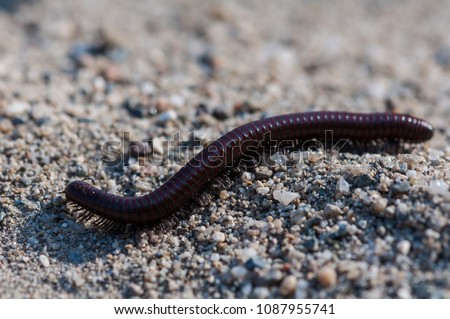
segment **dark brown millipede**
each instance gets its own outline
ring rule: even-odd
[[[135,197],[126,197],[115,195],[99,189],[83,181],[73,181],[65,188],[65,195],[68,201],[85,212],[84,220],[97,215],[100,226],[108,226],[116,224],[149,224],[156,223],[172,215],[185,204],[213,178],[256,145],[261,145],[269,132],[272,140],[279,141],[290,139],[309,139],[319,137],[327,131],[333,131],[333,138],[360,141],[376,139],[398,139],[414,142],[421,142],[430,139],[433,135],[433,127],[425,121],[406,114],[386,113],[374,113],[370,114],[320,111],[320,112],[296,113],[272,117],[251,122],[229,132],[205,148],[194,157],[165,183],[154,191],[146,195]]]

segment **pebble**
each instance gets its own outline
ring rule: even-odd
[[[348,182],[342,177],[341,176],[337,182],[336,186],[336,190],[340,193],[344,194],[348,194],[350,190],[350,186]]]
[[[223,190],[221,192],[220,190],[219,197],[223,200],[225,200],[229,198],[230,196],[231,195],[227,192],[229,191]]]
[[[215,253],[211,254],[211,258],[210,256],[211,261],[215,262],[220,260],[220,255],[218,253]]]
[[[225,105],[220,105],[216,107],[215,107],[212,112],[212,116],[219,120],[224,120],[230,117],[232,112],[231,108]]]
[[[42,265],[42,266],[46,268],[49,267],[50,263],[50,262],[47,256],[43,255],[39,255],[39,258],[38,256],[39,261]]]
[[[128,287],[128,294],[131,296],[139,296],[143,295],[144,291],[141,286],[138,285],[134,283],[130,283]]]
[[[308,293],[309,285],[308,281],[304,280],[299,280],[295,291],[295,298],[298,299],[305,299],[308,297]]]
[[[245,267],[250,270],[252,271],[257,268],[261,268],[259,269],[266,267],[267,263],[267,260],[263,257],[257,255],[249,258],[245,263]]]
[[[283,273],[279,270],[275,269],[271,269],[267,274],[264,279],[267,284],[268,285],[272,285],[280,282],[283,278]]]
[[[429,183],[429,193],[433,195],[444,195],[448,194],[449,187],[447,183],[441,179],[437,179],[435,180],[431,180]]]
[[[242,266],[234,266],[230,271],[233,278],[237,280],[241,280],[244,279],[248,272],[246,268]]]
[[[409,253],[411,247],[411,243],[407,240],[403,240],[397,243],[397,249],[401,254],[406,255]]]
[[[19,116],[29,111],[30,111],[31,107],[29,103],[20,101],[19,101],[9,104],[5,109],[5,115],[9,117],[14,117]]]
[[[297,279],[294,275],[290,275],[286,277],[285,277],[281,283],[280,287],[280,291],[281,295],[286,296],[284,297],[289,296],[295,293],[297,285]]]
[[[6,134],[11,133],[14,128],[14,127],[11,121],[7,118],[2,118],[4,119],[0,119],[0,132],[4,134]]]
[[[372,208],[372,212],[375,214],[379,214],[385,210],[387,206],[388,202],[389,201],[385,198],[380,198],[376,200]]]
[[[270,294],[270,292],[268,288],[264,287],[255,287],[253,290],[253,294],[254,298],[261,299],[266,299]]]
[[[291,211],[290,216],[290,220],[292,224],[299,224],[303,222],[305,218],[305,214],[303,210],[298,210],[300,209]]]
[[[252,173],[248,172],[244,172],[241,176],[241,180],[244,182],[250,181],[254,179],[254,175]]]
[[[450,203],[441,203],[440,206],[441,209],[444,214],[449,215],[450,215]]]
[[[226,237],[225,233],[217,231],[215,231],[212,235],[211,237],[213,241],[218,242],[224,242],[226,238]]]
[[[396,206],[395,211],[396,214],[404,215],[408,214],[408,213],[410,209],[408,205],[405,203],[401,202]]]
[[[268,168],[269,167],[264,166],[260,166],[255,168],[255,178],[259,180],[266,180],[273,175],[273,171]]]
[[[328,216],[332,217],[336,217],[343,214],[342,210],[338,207],[335,205],[331,204],[327,204],[324,209],[324,213]]]
[[[6,216],[6,213],[4,212],[0,212],[0,223],[3,221]]]
[[[177,119],[177,113],[173,110],[169,110],[160,114],[158,118],[158,122],[163,124],[169,122],[169,121],[173,121]]]
[[[404,181],[399,184],[396,184],[392,186],[392,193],[394,196],[398,194],[405,194],[409,192],[410,190],[410,185],[408,181]]]
[[[266,195],[270,192],[270,188],[268,187],[260,187],[256,189],[256,191],[257,193],[262,195]]]
[[[273,193],[273,195],[274,199],[278,201],[282,204],[284,205],[288,205],[295,199],[299,197],[299,194],[283,190],[275,190]]]
[[[317,276],[318,281],[323,287],[328,288],[334,287],[337,283],[337,276],[336,272],[333,268],[329,267],[325,267],[321,269],[320,269]]]

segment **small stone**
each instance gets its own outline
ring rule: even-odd
[[[367,174],[362,174],[357,176],[356,176],[353,181],[353,184],[356,186],[361,188],[366,187],[372,185],[373,182],[371,177]]]
[[[210,260],[214,262],[215,262],[220,260],[220,255],[218,253],[215,253],[211,254]]]
[[[185,98],[183,96],[177,95],[173,95],[169,97],[169,102],[174,106],[178,108],[180,108],[184,106],[185,102]]]
[[[49,267],[50,263],[50,262],[47,256],[43,255],[41,255],[38,257],[40,264],[41,262],[42,266],[46,268]]]
[[[397,243],[397,249],[401,254],[406,255],[409,253],[411,247],[411,243],[407,240],[403,240]]]
[[[222,190],[219,195],[219,197],[223,200],[225,200],[229,198],[230,196],[228,192],[229,191],[223,190]]]
[[[14,117],[19,116],[29,111],[31,107],[30,108],[30,104],[26,102],[22,102],[18,101],[19,102],[14,102],[6,106],[5,111],[5,115],[9,117]]]
[[[131,296],[141,296],[144,292],[141,286],[138,285],[134,283],[130,283],[128,287],[128,294]]]
[[[409,289],[405,288],[400,288],[397,292],[397,296],[402,299],[410,299],[412,297]]]
[[[372,208],[372,212],[375,214],[378,214],[384,211],[387,206],[388,202],[386,198],[378,198],[380,199],[376,200]]]
[[[268,285],[272,285],[280,282],[283,278],[283,273],[279,270],[275,269],[271,269],[264,278],[266,284]]]
[[[324,213],[327,215],[331,217],[336,217],[343,214],[342,210],[338,207],[336,205],[328,204],[327,204],[324,209]]]
[[[409,208],[407,204],[402,202],[399,202],[395,209],[395,213],[401,215],[407,215],[409,211]]]
[[[268,187],[259,187],[261,188],[257,188],[256,191],[258,194],[265,195],[269,193],[270,192],[270,188]]]
[[[249,296],[253,288],[252,284],[249,282],[247,282],[242,286],[241,291],[241,292],[245,298],[246,297]]]
[[[73,285],[78,288],[84,285],[85,281],[84,279],[79,276],[75,274],[74,275],[72,278]]]
[[[231,108],[225,105],[220,105],[216,107],[215,107],[212,112],[212,116],[219,120],[224,120],[230,117],[232,112]]]
[[[0,212],[0,223],[3,221],[6,216],[6,213],[4,212]]]
[[[270,292],[268,288],[264,287],[255,287],[253,291],[253,296],[258,299],[263,299],[267,298],[270,294]]]
[[[211,237],[213,241],[218,242],[224,242],[226,238],[225,233],[217,231],[213,233]]]
[[[308,294],[309,285],[307,281],[305,280],[299,280],[296,287],[295,296],[296,299],[303,299],[307,298]]]
[[[280,165],[284,165],[287,161],[287,157],[283,154],[281,154],[278,152],[277,152],[270,157],[273,162]]]
[[[402,183],[393,185],[392,188],[392,194],[394,195],[401,194],[405,194],[409,192],[410,190],[410,185],[408,181],[403,181]]]
[[[260,166],[262,167],[256,167],[255,170],[255,178],[259,180],[266,180],[272,176],[273,172],[272,170],[265,166]]]
[[[446,215],[450,215],[450,203],[442,203],[441,202],[440,207],[443,213],[448,214]],[[1,212],[0,214],[1,216]]]
[[[248,272],[246,268],[242,266],[236,266],[232,268],[230,272],[233,278],[239,280],[240,280],[244,279]]]
[[[273,195],[274,199],[278,201],[282,204],[284,205],[288,205],[290,203],[295,199],[299,197],[299,194],[283,190],[275,190],[273,193]]]
[[[313,252],[320,250],[319,249],[319,240],[314,237],[313,238],[306,240],[303,244],[303,245],[308,251]]]
[[[253,256],[250,258],[245,262],[245,266],[247,269],[252,271],[257,268],[264,268],[267,264],[267,260],[263,257],[259,256],[255,255],[257,256]]]
[[[161,113],[159,117],[158,118],[158,122],[163,124],[169,121],[173,121],[177,119],[177,113],[173,110],[168,110],[168,111]]]
[[[299,209],[291,211],[290,216],[290,220],[292,224],[299,224],[303,222],[305,218],[305,212],[302,210]]]
[[[4,118],[0,120],[0,132],[4,134],[10,133],[13,129],[14,127],[11,121],[7,118]]]
[[[297,280],[295,276],[294,275],[290,275],[286,277],[285,277],[281,283],[280,287],[280,291],[281,295],[285,296],[289,296],[293,294],[295,292],[297,284]]]
[[[244,172],[241,176],[241,180],[244,182],[250,181],[254,179],[254,175],[252,173],[248,172]]]
[[[429,153],[428,153],[430,161],[434,162],[439,161],[439,160],[443,154],[443,152],[439,150],[434,149],[430,149]]]
[[[336,185],[336,190],[340,193],[344,194],[348,194],[350,189],[349,183],[342,177],[340,177]]]
[[[323,287],[328,288],[335,286],[337,282],[337,276],[336,272],[333,268],[329,267],[325,267],[320,270],[317,277],[318,281]]]
[[[429,184],[429,193],[435,195],[444,195],[448,193],[449,186],[448,185],[444,180],[440,179],[436,180],[431,180]]]
[[[28,241],[29,244],[33,246],[38,244],[39,242],[39,240],[33,236],[29,237],[27,241]]]

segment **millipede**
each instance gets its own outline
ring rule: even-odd
[[[254,121],[233,129],[206,147],[195,156],[166,182],[154,191],[146,195],[131,197],[119,196],[97,188],[84,181],[77,180],[68,184],[64,192],[68,203],[81,212],[78,218],[83,223],[95,217],[94,224],[100,228],[112,228],[118,225],[132,224],[137,225],[149,225],[156,224],[173,215],[195,196],[205,185],[240,158],[264,146],[269,133],[271,140],[278,142],[291,139],[300,139],[304,140],[317,138],[321,136],[327,131],[332,131],[333,138],[360,141],[384,139],[391,140],[401,140],[417,143],[425,141],[432,138],[434,129],[428,122],[407,114],[389,113],[357,113],[321,111],[281,115]]]

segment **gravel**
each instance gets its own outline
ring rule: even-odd
[[[444,1],[410,1],[403,3],[343,0],[338,3],[285,0],[278,2],[245,1],[209,2],[177,0],[169,2],[81,1],[23,1],[12,11],[0,11],[0,191],[0,298],[450,298],[450,200],[449,59],[450,6]],[[120,234],[101,232],[76,222],[68,212],[62,192],[69,181],[86,178],[109,192],[133,196],[152,191],[180,169],[183,163],[170,160],[180,153],[181,159],[189,159],[205,145],[236,126],[272,115],[315,110],[334,110],[371,112],[388,110],[411,113],[426,119],[436,127],[435,138],[422,145],[404,145],[400,151],[390,152],[390,144],[352,145],[346,153],[309,146],[301,150],[279,150],[254,167],[250,165],[231,175],[234,186],[219,190],[208,205],[193,205],[192,215],[172,227],[161,229],[132,229]],[[131,141],[153,139],[153,157],[120,156],[126,151],[115,152],[122,165],[102,162],[102,145],[108,141],[124,142],[127,137]],[[183,150],[167,152],[166,141],[174,140],[178,132]]]

